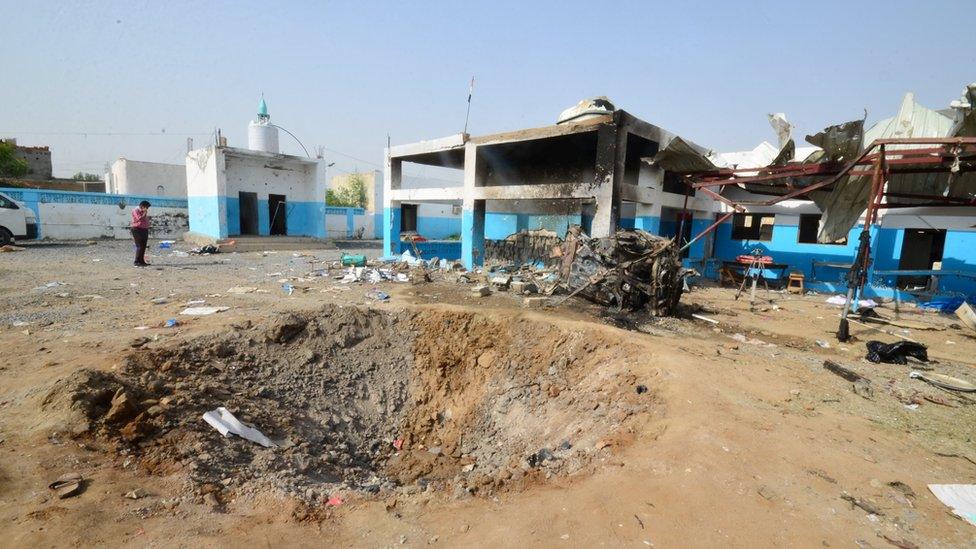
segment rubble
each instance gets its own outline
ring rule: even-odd
[[[634,311],[648,307],[654,316],[664,316],[672,313],[681,295],[686,270],[682,267],[678,250],[672,239],[657,236],[641,230],[621,229],[609,238],[591,238],[584,234],[579,226],[572,226],[561,248],[560,280],[572,295],[579,295],[593,302],[620,310],[626,309]]]

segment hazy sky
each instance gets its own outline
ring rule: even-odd
[[[246,146],[246,126],[263,91],[274,122],[294,132],[312,152],[321,145],[337,170],[378,168],[388,133],[395,144],[448,135],[462,130],[469,77],[477,76],[469,132],[479,134],[552,124],[560,111],[587,96],[604,95],[637,116],[719,151],[750,149],[763,140],[775,141],[765,113],[783,111],[796,126],[800,138],[827,125],[861,117],[866,107],[870,121],[893,115],[904,92],[914,91],[925,106],[944,109],[976,75],[976,50],[972,25],[973,2],[740,2],[323,2],[31,2],[0,0],[3,71],[0,80],[0,137],[16,136],[21,144],[52,146],[56,175],[67,176],[79,170],[102,174],[106,162],[120,157],[182,164],[188,135],[200,146],[209,143],[214,128],[221,128],[232,145]],[[297,145],[282,133],[283,152],[302,154]]]

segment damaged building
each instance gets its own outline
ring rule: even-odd
[[[470,268],[484,263],[486,248],[493,249],[492,244],[520,231],[546,229],[562,239],[569,227],[578,224],[589,237],[609,237],[619,228],[637,228],[656,235],[675,236],[679,230],[687,234],[706,228],[712,219],[712,201],[689,196],[680,177],[641,160],[654,155],[676,135],[616,108],[607,99],[588,100],[564,112],[555,125],[482,136],[459,134],[439,139],[389,147],[385,158],[383,234],[385,255],[391,255],[416,246],[424,255],[461,259]],[[458,205],[462,211],[460,241],[409,242],[401,238],[420,204]],[[405,163],[460,171],[462,184],[451,186],[405,188],[403,171]],[[706,241],[689,248],[687,255],[706,255]],[[690,144],[696,151],[707,152],[702,147]]]
[[[906,93],[894,115],[868,126],[863,119],[832,126],[805,139],[814,147],[795,147],[790,125],[781,114],[770,117],[780,145],[738,153],[704,155],[676,141],[648,162],[686,174],[692,191],[714,199],[715,229],[696,235],[711,242],[712,255],[693,256],[695,267],[716,280],[737,266],[737,257],[754,253],[772,258],[773,266],[766,274],[782,283],[790,273],[803,278],[805,288],[831,293],[846,292],[850,268],[855,264],[862,232],[872,243],[863,276],[863,296],[921,300],[950,297],[958,301],[976,293],[976,227],[973,223],[976,206],[973,139],[976,135],[972,104],[976,93],[976,84],[970,84],[947,109],[934,110],[917,103],[914,94]],[[878,187],[871,189],[876,167]]]
[[[769,256],[771,263],[763,275],[785,286],[789,275],[802,279],[806,289],[844,293],[866,220],[871,182],[870,155],[858,166],[849,165],[879,140],[957,139],[975,136],[972,103],[976,85],[971,85],[945,110],[928,109],[908,93],[893,116],[867,126],[863,119],[833,126],[807,138],[809,146],[797,146],[785,114],[769,115],[779,145],[763,143],[751,151],[716,153],[638,118],[602,99],[586,101],[564,112],[556,125],[483,136],[461,134],[387,149],[382,229],[385,255],[415,248],[427,257],[461,258],[468,267],[484,264],[494,253],[524,261],[526,250],[511,251],[509,242],[524,242],[538,256],[533,239],[513,239],[512,235],[533,231],[561,239],[574,224],[591,237],[608,237],[620,228],[635,228],[676,240],[685,266],[717,281],[732,271],[744,273],[741,255]],[[888,144],[882,195],[867,230],[873,244],[865,273],[864,296],[924,299],[945,295],[962,298],[976,294],[976,226],[971,222],[976,209],[972,152],[943,143],[927,144]],[[417,205],[435,203],[461,207],[461,240],[409,242],[404,235],[404,218],[415,216]],[[457,170],[463,183],[452,186],[404,188],[403,167],[410,164]],[[912,158],[897,151],[915,151]]]

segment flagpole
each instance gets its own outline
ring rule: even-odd
[[[469,94],[467,100],[467,105],[466,114],[463,133],[467,134],[468,123],[469,119],[471,103],[475,78],[472,76],[469,88]]]

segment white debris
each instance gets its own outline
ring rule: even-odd
[[[846,297],[842,295],[834,295],[825,300],[825,302],[830,304],[844,306],[846,302]],[[869,299],[859,300],[857,304],[859,308],[874,308],[878,306],[878,303],[873,300]]]
[[[976,525],[976,485],[970,484],[931,484],[927,487],[941,502],[952,509],[953,513],[962,518],[971,524]]]
[[[405,250],[400,256],[400,260],[412,266],[415,265],[419,265],[423,263],[423,261],[414,257],[409,250]]]
[[[200,316],[204,316],[229,310],[229,307],[223,306],[206,306],[204,307],[189,307],[180,312],[179,315]]]
[[[277,446],[258,430],[252,427],[242,424],[233,414],[223,407],[219,407],[214,410],[204,413],[202,418],[210,425],[224,436],[226,437],[230,434],[234,434],[243,438],[259,444],[265,447],[275,447]]]

